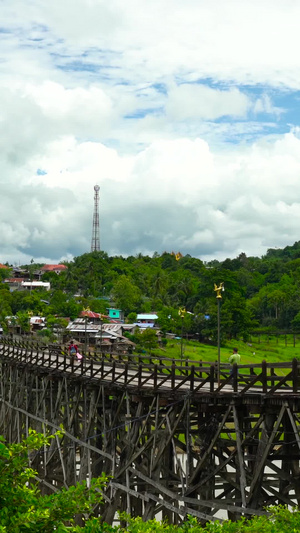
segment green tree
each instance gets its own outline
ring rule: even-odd
[[[134,336],[138,344],[143,347],[147,352],[148,350],[151,355],[151,351],[155,348],[158,347],[158,342],[157,338],[156,331],[151,328],[147,328],[144,330],[140,330],[136,332]]]
[[[30,317],[28,313],[29,312],[22,311],[18,311],[16,315],[17,317],[17,322],[21,328],[22,331],[26,333],[28,333],[30,330]]]
[[[79,314],[82,309],[82,305],[79,305],[76,300],[60,290],[55,291],[50,299],[50,305],[47,312],[48,314],[57,315],[61,317],[69,317],[75,319]]]
[[[134,324],[136,322],[137,318],[137,313],[133,312],[132,312],[127,315],[127,322],[130,324]]]
[[[8,268],[0,268],[0,281],[2,281],[7,278],[9,278],[11,274],[11,270],[10,267],[6,267]]]
[[[6,323],[5,318],[12,315],[12,307],[11,309],[12,301],[12,297],[11,293],[7,290],[5,289],[1,289],[0,292],[0,325],[2,325],[6,330]]]
[[[127,314],[133,311],[137,311],[138,307],[141,302],[141,293],[138,287],[125,275],[121,275],[116,283],[114,284],[112,292],[112,297],[116,306],[122,310]]]
[[[114,530],[108,527],[103,529],[98,518],[92,518],[93,507],[101,502],[101,491],[106,481],[105,475],[93,480],[89,489],[85,481],[68,489],[64,488],[50,495],[42,496],[38,488],[38,483],[35,479],[36,472],[28,465],[28,457],[48,445],[50,441],[55,436],[46,437],[29,429],[29,435],[22,443],[6,445],[4,439],[0,436],[0,533],[11,532],[49,533],[54,531],[65,532],[74,532],[85,531],[91,533]],[[81,527],[74,524],[75,516],[84,513],[87,523]]]

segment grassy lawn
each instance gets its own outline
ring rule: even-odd
[[[270,363],[290,362],[295,358],[300,358],[300,338],[296,340],[295,348],[293,342],[293,336],[291,335],[286,338],[282,335],[280,338],[263,336],[256,338],[252,337],[251,342],[246,343],[241,340],[237,341],[236,340],[228,341],[220,347],[220,357],[221,363],[228,363],[228,359],[231,354],[234,347],[237,347],[241,357],[241,364],[250,364],[252,363],[259,364],[264,360]],[[196,341],[189,341],[183,340],[183,361],[190,360],[197,362],[202,361],[213,362],[217,361],[218,355],[217,346],[212,346],[200,343]],[[168,342],[167,346],[162,349],[155,349],[152,351],[153,357],[166,357],[172,359],[180,360],[181,352],[181,340],[173,340]]]

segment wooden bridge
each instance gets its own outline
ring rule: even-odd
[[[220,365],[221,382],[217,382],[217,367],[210,363],[132,356],[123,357],[88,355],[79,364],[60,348],[42,347],[34,343],[17,343],[8,338],[2,338],[0,346],[0,433],[10,442],[19,441],[31,427],[40,432],[54,432],[64,426],[64,436],[54,438],[49,448],[41,450],[31,459],[45,493],[100,475],[102,471],[111,476],[102,506],[98,511],[107,522],[112,522],[118,510],[141,516],[146,520],[154,517],[165,518],[174,523],[182,522],[189,513],[204,522],[218,518],[238,519],[242,515],[263,514],[265,506],[276,504],[298,505],[300,501],[300,385],[298,361],[278,364],[240,365],[229,378],[229,365]]]

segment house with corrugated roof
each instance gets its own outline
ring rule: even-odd
[[[38,331],[42,329],[46,328],[46,319],[45,317],[35,316],[31,316],[29,320],[30,324],[30,330],[33,331]]]
[[[141,328],[148,328],[155,327],[158,319],[158,317],[156,313],[139,313],[141,314],[137,314],[137,318],[136,325],[140,327]]]
[[[26,281],[25,278],[7,278],[2,282],[9,286],[10,293],[11,292],[20,289],[22,282]]]
[[[89,322],[96,324],[100,324],[104,319],[108,319],[109,318],[108,315],[105,315],[100,313],[94,312],[88,309],[87,310],[83,310],[80,314],[80,317],[83,317],[89,320]]]
[[[121,328],[122,324],[110,324],[102,323],[98,324],[87,321],[85,317],[80,317],[69,323],[66,329],[69,333],[71,338],[78,344],[87,345],[87,347],[92,346],[94,349],[108,353],[131,353],[136,345],[124,336]]]

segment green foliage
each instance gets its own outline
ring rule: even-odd
[[[141,292],[137,286],[126,276],[122,274],[114,285],[112,291],[112,296],[115,304],[117,308],[122,309],[126,314],[131,311],[136,311],[141,300]]]
[[[295,509],[291,511],[283,506],[268,508],[268,514],[261,516],[255,516],[248,520],[244,518],[236,522],[226,520],[222,522],[216,521],[207,523],[205,527],[199,524],[196,518],[190,516],[180,525],[170,525],[165,522],[162,523],[155,520],[150,520],[144,523],[141,518],[133,519],[122,513],[121,518],[127,522],[127,526],[118,531],[125,533],[186,533],[259,533],[298,533],[300,530],[300,511]]]
[[[0,268],[0,281],[4,280],[5,279],[10,277],[11,273],[11,269],[8,267],[6,268]]]
[[[69,317],[74,320],[79,314],[83,306],[79,304],[76,300],[61,290],[56,290],[53,294],[51,298],[50,305],[47,309],[47,314],[57,315],[61,317]]]
[[[151,328],[146,328],[145,330],[141,330],[136,332],[134,336],[135,340],[136,343],[151,353],[151,349],[152,350],[158,346],[158,342],[157,338],[156,331]]]
[[[132,324],[136,322],[137,318],[137,313],[133,312],[132,312],[127,315],[127,322],[130,324]]]
[[[92,513],[93,507],[101,501],[101,491],[106,481],[105,476],[93,480],[89,489],[85,482],[79,484],[68,489],[64,488],[50,495],[41,496],[37,483],[34,478],[36,473],[28,464],[28,455],[30,456],[43,447],[49,445],[49,441],[55,436],[45,437],[30,429],[29,435],[22,443],[6,445],[4,439],[0,437],[0,532],[19,532],[44,533],[56,531],[63,532],[78,532],[83,530],[91,533],[101,531],[100,522],[94,518],[88,519]],[[84,513],[87,518],[86,526],[81,527],[74,525],[75,515]],[[101,530],[109,531],[109,528]]]
[[[30,317],[28,313],[29,312],[22,311],[18,311],[16,317],[17,315],[17,322],[21,328],[22,331],[25,332],[29,332],[30,330]]]
[[[125,314],[155,311],[159,316],[159,324],[163,333],[168,331],[181,336],[181,323],[177,315],[179,307],[185,307],[191,314],[184,321],[183,328],[184,334],[195,334],[200,339],[211,339],[215,341],[217,324],[217,304],[214,290],[214,283],[225,282],[225,291],[222,295],[221,318],[221,335],[223,340],[230,338],[247,337],[250,332],[261,326],[275,330],[292,330],[299,331],[300,295],[300,241],[282,250],[270,249],[263,258],[248,257],[243,252],[235,259],[226,259],[222,262],[215,260],[205,264],[200,260],[187,255],[177,260],[174,255],[166,252],[161,255],[155,253],[152,257],[139,255],[126,258],[120,256],[110,257],[104,252],[87,253],[66,264],[67,270],[58,275],[52,272],[44,274],[43,278],[51,280],[51,291],[27,293],[16,291],[11,294],[6,289],[0,290],[0,322],[2,326],[6,316],[28,311],[41,316],[55,315],[74,319],[85,306],[96,312],[106,314],[106,308],[113,305],[123,310]],[[34,268],[38,265],[29,265],[27,269]],[[203,318],[209,314],[209,321]],[[49,301],[48,307],[45,301]]]

